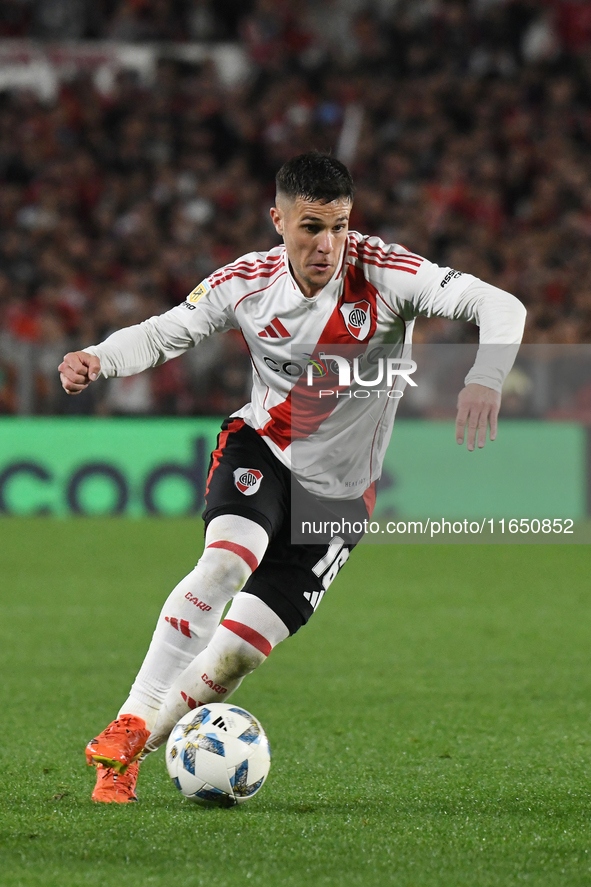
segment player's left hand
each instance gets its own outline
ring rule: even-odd
[[[501,394],[491,388],[475,383],[470,383],[458,394],[456,426],[456,440],[459,445],[463,445],[466,426],[468,430],[467,437],[467,449],[473,452],[476,442],[480,449],[485,446],[487,429],[489,428],[489,436],[491,441],[495,440],[497,432],[497,420],[501,402]]]

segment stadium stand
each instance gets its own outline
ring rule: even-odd
[[[476,0],[472,2],[324,0],[175,0],[42,0],[3,0],[0,13],[0,413],[224,414],[244,403],[249,358],[239,337],[224,337],[145,376],[97,385],[91,396],[68,399],[59,389],[55,366],[67,349],[98,341],[115,328],[138,321],[179,302],[206,274],[247,251],[268,248],[278,242],[268,218],[274,172],[287,157],[311,148],[333,151],[350,165],[358,187],[351,227],[402,243],[440,263],[471,272],[517,295],[528,307],[527,343],[581,344],[591,339],[591,13],[589,4],[572,0]],[[472,342],[474,329],[434,319],[417,327],[418,342]]]

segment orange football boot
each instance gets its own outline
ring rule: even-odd
[[[143,719],[134,715],[125,714],[120,716],[114,721],[97,737],[91,740],[86,747],[86,758],[89,765],[102,765],[107,769],[111,768],[118,774],[125,774],[129,766],[138,759],[150,734]]]
[[[118,773],[112,767],[97,766],[97,779],[95,788],[92,794],[92,800],[96,802],[111,803],[122,803],[137,802],[137,796],[135,792],[139,769],[139,763],[135,762],[127,767],[125,773]]]

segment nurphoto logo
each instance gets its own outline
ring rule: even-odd
[[[364,361],[365,356],[354,357],[352,363],[343,355],[320,352],[319,359],[323,367],[332,366],[334,376],[338,375],[338,389],[321,389],[318,394],[319,398],[335,395],[343,396],[339,389],[349,389],[353,383],[356,387],[352,394],[357,398],[371,397],[371,393],[383,394],[392,399],[400,399],[403,395],[403,389],[395,388],[397,382],[417,388],[417,383],[410,377],[417,369],[416,361],[408,358],[390,357],[375,357],[370,361]],[[316,365],[310,362],[307,367],[306,385],[312,387],[317,379],[327,374],[318,374]]]

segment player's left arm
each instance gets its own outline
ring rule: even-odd
[[[484,447],[488,428],[491,442],[496,438],[498,413],[500,409],[503,382],[514,363],[523,334],[526,316],[525,308],[519,300],[509,293],[477,279],[473,279],[461,292],[459,287],[446,294],[439,283],[430,302],[430,314],[471,321],[479,326],[479,347],[475,362],[465,379],[465,386],[459,393],[457,405],[456,428],[456,442],[461,445],[466,437],[468,451]]]
[[[438,280],[441,271],[446,272],[441,280],[445,280],[451,269],[440,269],[434,266],[437,270],[428,295],[429,314],[474,322],[479,326],[479,339],[480,345],[475,362],[465,379],[465,386],[458,395],[455,433],[457,443],[462,445],[466,436],[468,451],[484,447],[488,428],[491,442],[496,438],[498,413],[500,409],[503,382],[514,363],[523,334],[526,316],[526,311],[522,303],[510,293],[472,277],[465,288],[460,287],[463,275],[455,279],[456,285],[447,292]]]
[[[479,326],[479,348],[475,362],[465,379],[465,386],[458,396],[456,426],[456,440],[461,445],[467,436],[467,449],[485,446],[487,428],[490,429],[490,439],[495,440],[503,383],[515,360],[524,331],[526,312],[522,303],[509,293],[474,277],[447,267],[441,267],[420,257],[415,257],[414,274],[400,268],[387,271],[387,282],[394,298],[402,300],[404,317],[411,319],[419,314],[473,322]],[[410,265],[411,260],[399,259],[397,264]],[[395,246],[385,248],[398,251],[402,248]]]
[[[489,429],[489,437],[491,441],[495,440],[497,433],[497,424],[501,401],[501,393],[486,386],[475,383],[469,383],[459,393],[457,403],[457,410],[455,431],[457,444],[462,445],[467,427],[467,450],[473,451],[477,442],[479,448],[485,447],[487,428]]]

